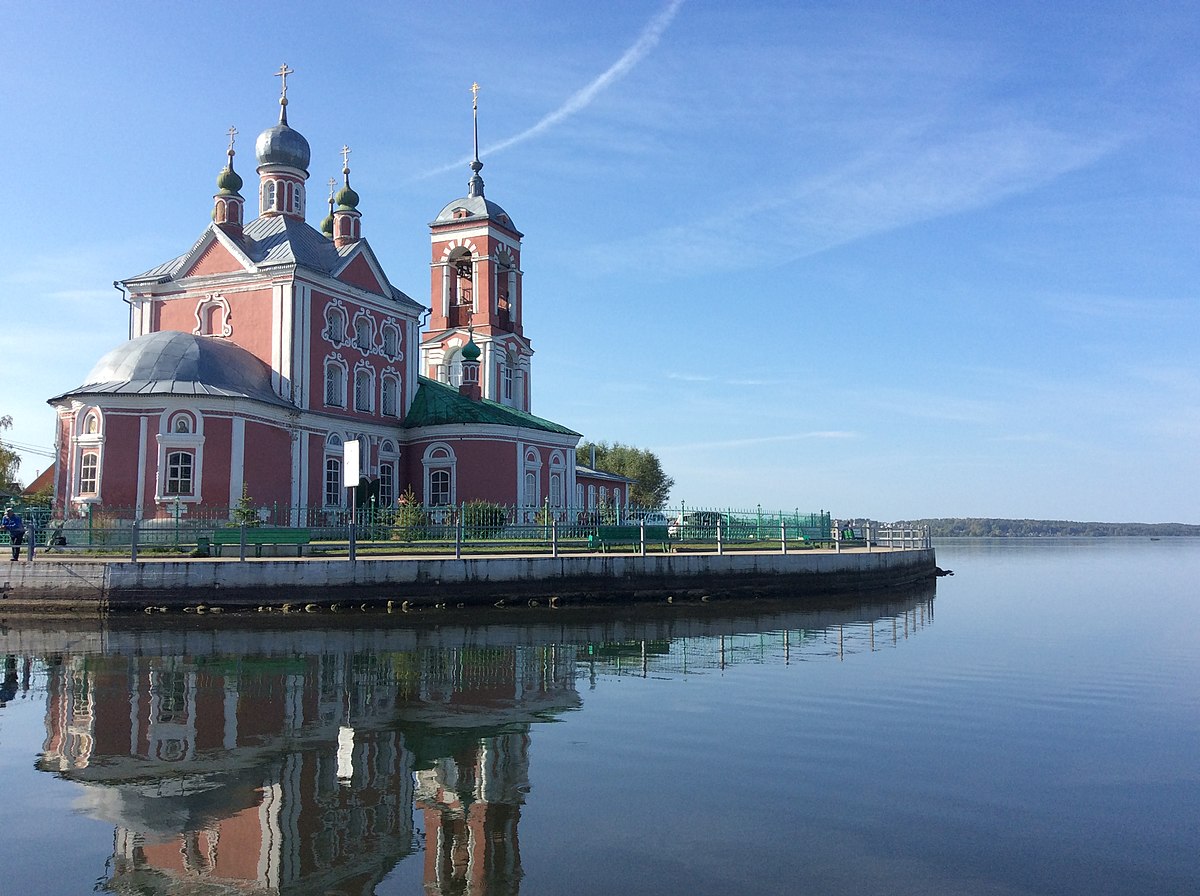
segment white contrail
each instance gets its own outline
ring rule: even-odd
[[[490,155],[520,143],[539,134],[589,105],[599,93],[633,69],[658,43],[685,0],[671,0],[667,7],[650,21],[634,43],[616,62],[590,83],[571,96],[560,106],[524,131],[488,147],[486,152]],[[422,178],[451,171],[471,161],[470,156],[460,161],[446,165],[425,173]]]

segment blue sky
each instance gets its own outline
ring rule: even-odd
[[[289,120],[312,144],[311,196],[323,196],[347,143],[366,236],[397,286],[428,303],[428,223],[446,202],[465,193],[471,144],[470,83],[480,82],[480,143],[486,189],[525,234],[526,333],[534,341],[534,411],[597,439],[653,448],[675,480],[674,503],[818,509],[882,519],[977,516],[1200,522],[1200,118],[1200,5],[1193,3],[756,2],[486,3],[438,7],[406,2],[332,5],[301,0],[283,6],[212,2],[185,24],[171,3],[10,4],[0,65],[0,158],[14,192],[0,255],[0,342],[6,376],[0,412],[15,419],[8,441],[49,449],[54,418],[44,399],[82,383],[96,359],[127,337],[127,314],[113,283],[185,251],[206,227],[230,124],[239,128],[237,170],[253,185],[253,138],[277,118],[278,65],[289,63]],[[27,452],[21,471],[27,482],[49,459]],[[324,204],[310,203],[309,223],[319,224]]]

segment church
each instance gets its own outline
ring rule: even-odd
[[[484,501],[556,514],[627,503],[629,480],[575,465],[579,432],[532,414],[532,345],[523,328],[522,234],[502,206],[485,197],[478,147],[477,87],[473,87],[474,151],[467,194],[447,203],[430,223],[431,275],[428,307],[394,286],[364,236],[359,194],[350,186],[349,149],[342,147],[342,186],[331,180],[327,214],[317,230],[306,222],[310,152],[308,140],[288,123],[287,77],[293,71],[280,67],[279,120],[256,138],[258,216],[248,221],[243,178],[235,171],[234,128],[212,206],[212,222],[186,252],[118,284],[129,310],[131,339],[100,358],[85,383],[48,400],[57,411],[55,504],[66,515],[86,513],[90,505],[131,510],[141,519],[236,506],[245,494],[256,507],[292,508],[293,522],[302,522],[302,511],[344,509],[357,485],[385,508],[409,499],[433,507]]]

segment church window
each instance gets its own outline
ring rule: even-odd
[[[99,459],[98,452],[85,452],[81,457],[80,476],[80,485],[79,490],[80,494],[93,495],[98,492],[98,475]]]
[[[271,211],[275,208],[276,190],[276,185],[274,181],[268,180],[263,183],[263,211]]]
[[[187,434],[192,431],[191,420],[189,416],[185,414],[179,414],[173,420],[171,427],[171,431],[178,434]]]
[[[510,352],[503,365],[502,370],[502,390],[503,400],[507,403],[511,403],[513,399],[514,359]]]
[[[370,368],[359,368],[355,373],[355,411],[370,412],[372,408],[373,388],[373,377]]]
[[[587,506],[589,510],[594,510],[596,506],[596,487],[593,485],[589,485],[587,489]]]
[[[394,506],[397,498],[396,489],[396,448],[394,443],[389,440],[384,440],[379,447],[379,507],[384,508]]]
[[[99,427],[98,417],[93,413],[87,415],[84,425],[84,433],[90,435],[94,435],[98,433]]]
[[[193,490],[193,454],[188,451],[172,451],[167,454],[166,461],[167,467],[164,494],[174,496],[191,495]]]
[[[397,357],[399,352],[399,330],[395,325],[388,323],[382,328],[383,346],[384,354],[393,359]]]
[[[523,503],[527,506],[533,506],[538,504],[541,498],[539,485],[540,483],[541,459],[536,449],[530,448],[524,454],[523,477]]]
[[[549,500],[552,507],[561,507],[563,502],[563,493],[562,489],[563,483],[563,478],[561,473],[557,472],[552,472],[550,478],[550,491]]]
[[[424,491],[427,503],[436,506],[453,505],[455,497],[456,458],[451,448],[443,443],[437,443],[427,448],[422,459],[424,471]]]
[[[295,187],[293,203],[293,210],[297,213],[302,213],[303,209],[303,196],[304,186],[298,183]]]
[[[391,460],[381,462],[379,470],[379,507],[391,507],[395,501],[395,481],[394,474],[395,466]]]
[[[433,506],[445,506],[450,504],[451,486],[451,476],[448,470],[441,469],[430,472],[430,499],[429,503]]]
[[[345,393],[345,371],[340,363],[332,360],[326,362],[325,375],[325,405],[332,407],[345,407],[346,402]]]
[[[342,487],[341,460],[336,457],[327,457],[325,463],[324,496],[324,503],[326,507],[334,507],[341,506]]]
[[[385,416],[399,416],[399,381],[397,377],[386,373],[382,378],[381,401],[381,413]]]
[[[327,340],[334,344],[339,344],[345,341],[345,331],[346,319],[344,314],[338,307],[329,307],[326,312],[326,327],[324,335]]]
[[[355,344],[358,349],[364,353],[370,352],[372,343],[372,328],[370,319],[365,316],[359,316],[355,321]]]
[[[444,383],[449,383],[449,366],[446,364],[437,364],[436,377],[439,382]]]

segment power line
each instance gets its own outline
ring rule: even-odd
[[[56,458],[57,454],[52,449],[8,440],[0,440],[0,445],[13,449],[20,452],[52,458]]]

